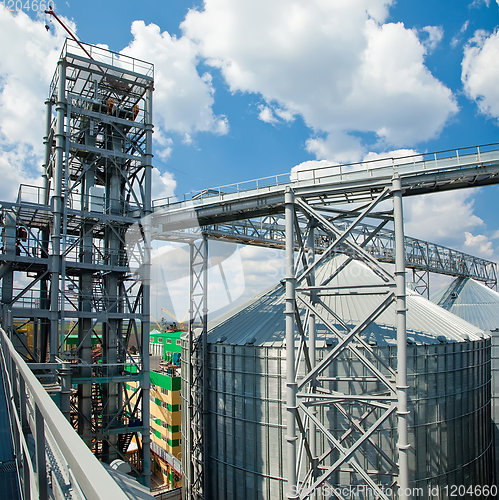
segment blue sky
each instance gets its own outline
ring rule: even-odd
[[[54,3],[56,12],[65,18],[84,43],[100,44],[156,64],[154,164],[155,196],[170,195],[286,172],[303,163],[310,168],[318,161],[347,162],[399,151],[421,153],[498,142],[499,94],[499,6],[496,0],[441,1],[377,0],[222,0],[190,1],[180,0],[129,2],[87,0]],[[14,198],[19,182],[38,183],[43,131],[43,102],[65,34],[53,22],[48,33],[43,26],[48,19],[31,11],[8,12],[0,5],[0,46],[6,50],[0,62],[0,168],[5,179],[0,188],[0,199]],[[496,260],[499,253],[499,223],[496,217],[498,187],[449,193],[406,201],[406,233]],[[254,250],[246,250],[246,257],[255,264],[263,257]]]

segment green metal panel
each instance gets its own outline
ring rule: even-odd
[[[181,335],[186,332],[180,331],[166,331],[168,332],[152,333],[150,335],[150,340],[151,344],[161,344],[165,346],[163,360],[171,361],[174,353],[181,353],[181,344],[180,339]],[[165,354],[169,351],[169,355]]]
[[[164,374],[157,372],[150,372],[150,379],[151,383],[161,388],[175,391],[180,390],[181,382],[181,377],[175,377]]]

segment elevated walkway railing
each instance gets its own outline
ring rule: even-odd
[[[395,171],[402,177],[408,175],[446,172],[448,170],[465,169],[473,166],[495,162],[499,159],[499,143],[494,143],[480,146],[393,158],[384,158],[356,163],[331,165],[305,169],[295,169],[290,173],[275,175],[247,181],[215,187],[178,196],[174,196],[153,200],[153,206],[156,211],[183,208],[195,208],[213,203],[241,198],[246,198],[255,194],[284,192],[286,186],[290,186],[294,189],[307,186],[320,186],[336,184],[340,184],[344,182],[373,180],[385,178],[391,179]]]
[[[126,500],[128,497],[80,438],[16,350],[5,332],[0,328],[0,364],[4,377],[9,410],[17,469],[19,473],[22,498],[26,500],[59,498],[84,500]]]

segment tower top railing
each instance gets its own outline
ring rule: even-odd
[[[136,83],[139,82],[150,84],[154,79],[154,65],[145,61],[131,57],[125,54],[119,53],[103,48],[80,42],[78,43],[71,39],[67,38],[61,50],[60,60],[64,60],[70,64],[77,60],[88,72],[105,74],[112,78],[118,77],[123,78],[127,75],[126,79]],[[50,98],[54,97],[57,86],[58,78],[58,72],[56,71],[51,82],[49,94]]]
[[[105,48],[80,42],[81,44],[96,62],[119,68],[128,72],[135,73],[152,78],[154,77],[154,64],[120,53],[115,52]],[[63,58],[70,54],[88,58],[88,56],[82,48],[75,41],[68,38],[65,42],[60,56]]]

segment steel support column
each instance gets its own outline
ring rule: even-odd
[[[190,391],[189,398],[189,437],[185,452],[187,454],[188,470],[183,471],[186,476],[186,500],[209,500],[209,494],[207,490],[207,454],[205,434],[207,428],[206,423],[207,413],[207,339],[208,289],[208,239],[204,234],[202,239],[190,243],[190,317],[188,339],[189,345],[188,350],[190,354],[188,375]]]
[[[286,288],[285,304],[286,338],[286,353],[287,419],[286,423],[287,457],[287,480],[288,486],[287,499],[298,499],[296,460],[297,447],[296,420],[297,400],[296,402],[297,387],[295,371],[295,308],[296,304],[295,293],[294,235],[294,195],[289,187],[285,194],[286,252],[285,256],[286,268],[285,284]]]
[[[397,410],[398,422],[398,462],[399,468],[398,483],[399,489],[398,498],[410,498],[409,489],[409,477],[408,454],[409,445],[408,440],[407,418],[409,413],[407,406],[407,361],[406,306],[405,259],[403,218],[402,195],[401,183],[398,174],[394,174],[392,184],[396,258],[395,267],[396,296],[397,355],[397,390],[398,406]]]
[[[365,339],[364,332],[394,301],[395,277],[364,249],[380,228],[374,226],[359,244],[355,233],[356,228],[366,218],[377,219],[376,209],[379,204],[390,197],[390,189],[384,189],[377,197],[352,213],[349,218],[342,214],[342,230],[321,213],[320,207],[312,206],[299,198],[293,201],[292,194],[286,196],[286,324],[288,411],[294,418],[288,420],[288,483],[296,495],[288,498],[316,498],[326,485],[348,484],[345,474],[353,474],[380,499],[388,500],[380,479],[385,473],[397,478],[397,466],[394,460],[381,451],[375,437],[388,420],[393,420],[397,409],[397,373]],[[340,297],[345,294],[369,294],[375,299],[375,307],[358,323],[351,325],[348,317],[342,318],[340,312],[328,307],[326,297],[332,295]],[[341,385],[329,381],[328,372],[337,366],[347,364],[349,359],[356,359],[364,368],[364,372],[356,375],[356,380],[367,382],[351,385],[347,373]],[[315,317],[327,328],[326,339],[331,339],[331,348],[322,360],[315,359]],[[367,284],[348,284],[349,265],[355,258],[373,271]],[[314,225],[325,235],[326,248],[318,259],[311,259],[309,254],[313,252]],[[376,466],[386,468],[373,476],[373,467],[364,464],[366,446],[378,452],[381,460]],[[329,275],[323,275],[316,283],[316,272],[336,255],[345,254],[345,247],[348,252]],[[295,321],[300,340],[298,351],[301,359],[295,360],[294,332]],[[288,274],[294,266],[293,255],[296,246],[303,266]],[[333,413],[338,416],[334,421],[343,421],[343,427],[331,431]],[[377,224],[382,228],[386,223],[386,212]],[[306,453],[309,465],[304,468],[301,457]],[[299,432],[299,446],[294,433],[297,425]],[[321,451],[317,450],[316,435],[321,443]],[[378,380],[375,387],[366,380]],[[361,387],[370,388],[359,392]]]
[[[151,271],[151,253],[152,249],[151,234],[151,225],[152,203],[151,195],[152,185],[152,138],[153,130],[152,85],[146,89],[145,100],[145,115],[144,119],[146,132],[146,149],[143,162],[144,170],[144,217],[142,222],[144,231],[144,261],[143,265],[144,273],[142,278],[143,296],[143,301],[141,325],[142,333],[142,388],[143,394],[142,399],[143,435],[142,443],[143,449],[143,473],[146,486],[150,487],[151,483],[150,420],[150,361],[149,357],[150,305]]]
[[[49,259],[49,270],[51,278],[50,307],[50,329],[49,352],[49,361],[54,362],[59,353],[59,341],[58,337],[59,331],[60,308],[59,298],[60,276],[62,263],[61,248],[61,239],[63,227],[63,182],[64,158],[66,147],[65,128],[66,106],[66,64],[64,60],[60,59],[57,66],[58,78],[58,84],[56,110],[57,115],[55,137],[55,158],[52,175],[53,181],[52,186],[53,194],[52,198],[53,220],[51,240],[52,246]]]

